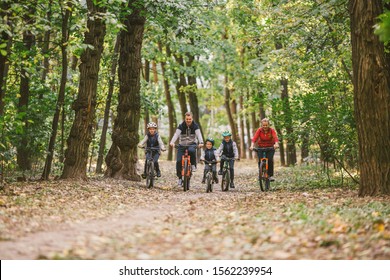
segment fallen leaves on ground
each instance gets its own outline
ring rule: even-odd
[[[256,181],[256,162],[248,160],[236,163],[236,189],[224,192],[215,184],[213,193],[206,193],[204,185],[200,183],[202,165],[192,179],[190,191],[185,192],[175,185],[176,179],[173,174],[174,162],[161,161],[163,175],[152,189],[146,189],[144,183],[97,178],[93,178],[88,182],[60,181],[9,184],[0,193],[0,259],[7,259],[232,259],[390,259],[390,206],[388,197],[358,198],[356,189],[345,187],[312,188],[298,184],[293,174],[306,178],[314,178],[306,168],[277,168],[277,180],[272,186],[274,190],[265,193],[260,191]]]

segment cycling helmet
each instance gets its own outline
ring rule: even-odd
[[[213,143],[212,144],[214,147],[214,139],[212,138],[207,138],[206,141],[207,142]]]
[[[152,128],[157,128],[157,124],[155,122],[151,122],[147,124],[147,129]]]
[[[224,131],[222,134],[223,137],[230,136],[231,136],[233,135],[229,132],[231,131]]]

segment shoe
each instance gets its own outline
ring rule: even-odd
[[[272,176],[270,176],[269,179],[271,181],[275,181],[275,178]]]
[[[203,184],[205,184],[205,178],[203,178],[201,182]]]
[[[156,172],[157,177],[161,177],[161,172],[162,171],[158,170]]]
[[[192,172],[196,172],[197,171],[197,167],[194,165],[192,165],[191,168]]]
[[[219,182],[218,177],[216,177],[212,180],[214,180],[214,183],[218,184]]]
[[[219,170],[218,173],[218,175],[222,175],[223,174],[222,170]]]
[[[231,182],[230,184],[230,188],[235,188],[234,182]]]
[[[178,186],[182,186],[182,179],[178,179]]]
[[[141,177],[144,179],[146,178],[146,174],[144,173],[140,175],[142,176]]]

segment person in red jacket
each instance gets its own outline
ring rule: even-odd
[[[274,163],[273,159],[275,151],[275,149],[279,147],[278,139],[276,131],[272,128],[270,126],[270,122],[268,118],[265,118],[261,120],[261,126],[256,132],[253,138],[252,139],[252,143],[249,150],[253,150],[254,146],[254,144],[258,144],[256,145],[261,148],[266,147],[273,147],[274,149],[268,152],[267,153],[268,163],[270,179],[272,182],[274,179]],[[261,157],[260,152],[258,152],[259,159]]]

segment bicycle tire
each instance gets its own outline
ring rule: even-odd
[[[185,160],[183,169],[184,167],[183,184],[183,189],[184,191],[188,191],[189,189],[189,185],[190,177],[188,176],[189,168],[191,168],[189,164],[188,165],[188,160]]]
[[[266,191],[270,191],[270,181],[268,177],[265,181],[265,189]]]
[[[149,161],[147,166],[146,183],[146,187],[148,188],[152,188],[154,184],[154,163],[153,161]]]
[[[226,170],[224,171],[223,172],[221,186],[222,191],[227,191],[229,190],[230,180],[230,172],[227,170]]]
[[[212,175],[209,171],[206,176],[206,187],[207,185],[206,191],[207,193],[212,192]]]
[[[259,183],[261,191],[264,192],[266,188],[266,180],[265,176],[266,170],[265,163],[263,162],[260,163],[259,172]]]

